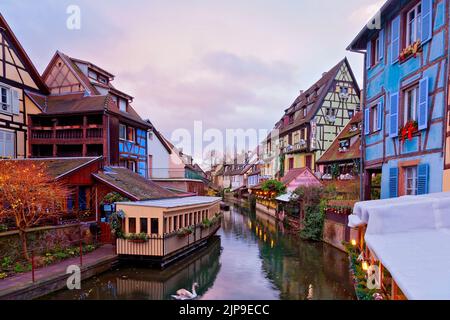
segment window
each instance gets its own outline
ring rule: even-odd
[[[15,133],[13,132],[6,131],[0,130],[0,158],[14,158],[15,156]]]
[[[135,128],[131,127],[127,127],[127,140],[130,141],[134,142],[135,140]]]
[[[146,218],[140,218],[140,233],[143,233],[147,234],[148,232],[148,219]]]
[[[292,124],[294,121],[294,114],[290,114],[292,115],[289,115],[289,124]]]
[[[0,93],[1,93],[0,97],[1,111],[10,112],[11,110],[9,99],[10,90],[8,88],[4,87],[0,87]]]
[[[372,40],[371,51],[372,49],[371,56],[371,66],[374,66],[378,64],[379,60],[380,41],[380,39],[379,35]]]
[[[372,120],[371,127],[371,132],[376,132],[378,129],[378,105],[374,105],[371,109],[371,114],[370,116]]]
[[[421,12],[421,3],[417,5],[407,13],[406,20],[406,46],[412,45],[413,44],[417,41],[421,39],[421,25],[422,21]]]
[[[354,115],[354,110],[348,110],[348,115],[350,119],[352,119]]]
[[[151,234],[158,234],[159,232],[159,219],[157,218],[151,218]]]
[[[404,124],[405,124],[409,121],[417,121],[417,108],[418,104],[419,90],[418,86],[416,86],[412,88],[405,91],[404,96],[405,103],[404,108]]]
[[[78,194],[78,204],[79,210],[83,211],[87,210],[87,192],[86,187],[79,187]]]
[[[88,70],[88,77],[93,79],[97,80],[97,73],[91,70]]]
[[[174,231],[178,229],[177,219],[178,221],[177,216],[176,216],[174,217],[173,218],[173,226],[174,224],[173,229]]]
[[[127,101],[125,99],[119,98],[119,107],[120,111],[125,112],[127,112]]]
[[[193,214],[191,213],[189,213],[189,225],[193,225],[194,224],[192,218],[193,218]]]
[[[119,139],[124,140],[126,140],[127,137],[127,133],[126,126],[122,124],[119,124]]]
[[[305,107],[303,107],[301,113],[302,111],[302,118],[306,118],[307,108]]]
[[[406,195],[417,195],[417,186],[418,188],[417,179],[417,166],[412,166],[414,167],[408,167],[404,168],[405,176],[405,189]]]
[[[335,115],[335,109],[333,108],[327,108],[327,116],[332,117],[336,116]]]
[[[106,77],[99,75],[98,77],[98,81],[104,84],[107,84],[108,83],[108,79]]]
[[[136,233],[136,218],[128,218],[128,224],[129,222],[128,229],[129,233]]]

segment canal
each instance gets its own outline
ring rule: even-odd
[[[355,295],[348,271],[348,260],[345,254],[326,244],[303,241],[296,236],[287,233],[283,226],[262,213],[256,213],[240,207],[231,207],[231,211],[225,212],[221,229],[205,248],[190,257],[162,270],[126,265],[122,265],[110,271],[82,282],[81,290],[63,290],[44,297],[46,299],[169,299],[180,287],[190,290],[194,282],[199,283],[198,299],[222,299],[226,300],[257,299],[265,300],[276,299],[355,299]]]

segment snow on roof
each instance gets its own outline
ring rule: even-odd
[[[219,197],[195,196],[191,197],[173,198],[168,199],[150,200],[145,201],[127,202],[117,202],[117,204],[133,205],[137,206],[152,207],[171,208],[195,205],[208,204],[216,202],[222,199]]]
[[[450,193],[437,193],[420,196],[411,196],[382,200],[360,202],[355,205],[354,218],[360,219],[361,223],[367,223],[367,230],[365,236],[366,244],[375,257],[387,268],[406,297],[411,300],[437,300],[450,299]]]

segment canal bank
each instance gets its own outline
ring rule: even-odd
[[[26,300],[35,299],[49,294],[67,287],[67,280],[69,276],[66,272],[68,267],[73,265],[80,266],[80,258],[71,258],[47,267],[35,270],[35,280],[33,283],[31,271],[29,272],[4,279],[0,281],[0,300]],[[83,257],[83,266],[80,268],[81,272],[81,278],[83,281],[109,270],[118,263],[118,257],[114,251],[114,247],[110,245],[105,245],[100,248],[88,254]]]
[[[286,232],[278,221],[260,213],[236,206],[232,206],[230,211],[224,213],[221,229],[208,245],[201,251],[162,270],[135,265],[122,264],[104,273],[82,282],[81,290],[72,291],[62,290],[42,298],[44,299],[171,299],[171,295],[181,288],[191,289],[193,282],[199,282],[198,299],[211,300],[237,300],[252,299],[275,300],[302,300],[308,298],[309,286],[313,288],[313,300],[341,300],[356,299],[349,272],[347,255],[327,244],[303,241],[296,236]]]

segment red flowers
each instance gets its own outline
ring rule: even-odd
[[[408,121],[399,131],[399,135],[402,141],[404,142],[406,139],[406,137],[409,141],[412,140],[413,134],[417,132],[418,130],[418,125],[416,121]]]
[[[421,41],[419,40],[407,47],[402,50],[399,57],[399,61],[402,62],[406,60],[410,57],[412,56],[417,57],[417,54],[421,52],[422,50]]]

